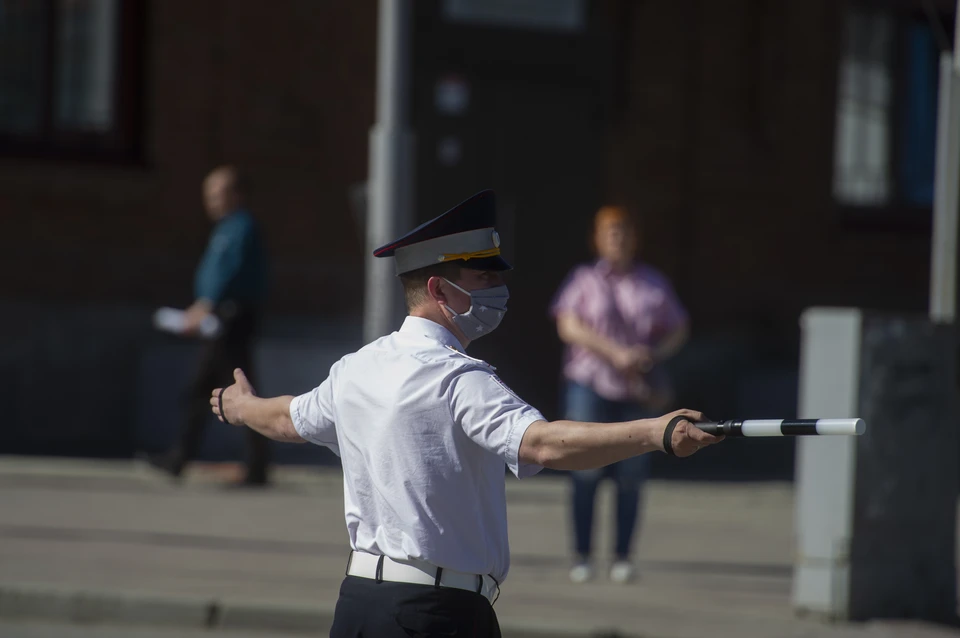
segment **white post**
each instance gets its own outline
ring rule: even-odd
[[[956,289],[958,206],[958,191],[960,179],[960,0],[958,0],[955,40],[953,56],[945,52],[941,56],[940,65],[935,177],[929,314],[932,321],[943,323],[953,323],[956,313]]]
[[[366,234],[367,245],[364,308],[364,343],[369,342],[398,328],[404,312],[402,290],[396,277],[393,259],[379,259],[372,256],[372,251],[412,228],[414,137],[409,125],[410,79],[410,31],[412,0],[379,0],[376,122],[370,133],[369,145],[369,183]]]

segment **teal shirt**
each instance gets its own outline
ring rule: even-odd
[[[267,290],[267,261],[263,242],[257,222],[247,210],[239,209],[218,221],[213,229],[207,247],[196,272],[194,285],[195,297],[211,300],[215,305],[225,301],[233,301],[244,305],[259,306],[265,301]]]

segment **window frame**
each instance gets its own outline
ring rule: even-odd
[[[829,197],[844,224],[860,229],[929,231],[932,227],[932,206],[909,204],[904,201],[901,192],[902,184],[897,172],[902,153],[901,124],[904,109],[903,86],[906,80],[906,30],[913,18],[926,18],[924,0],[847,0],[837,4],[837,23],[832,81],[830,108],[831,117]],[[838,199],[833,190],[833,180],[836,174],[835,153],[838,130],[836,111],[838,103],[840,69],[845,51],[844,30],[843,25],[849,11],[856,8],[893,11],[894,18],[893,91],[889,126],[890,139],[891,201],[880,205],[847,203]],[[932,4],[950,37],[956,8],[952,0],[932,0]]]
[[[57,62],[57,34],[61,19],[57,0],[37,0],[44,4],[44,20],[42,26],[43,51],[41,93],[42,110],[39,129],[36,133],[21,135],[0,132],[0,157],[7,158],[83,161],[132,164],[142,162],[143,136],[143,95],[146,40],[146,0],[118,0],[117,47],[114,72],[113,107],[113,121],[109,130],[102,132],[59,131],[55,123]]]

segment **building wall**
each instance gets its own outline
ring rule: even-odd
[[[366,179],[368,131],[373,121],[375,60],[376,4],[373,0],[321,3],[303,0],[275,4],[246,0],[228,2],[148,1],[144,91],[146,127],[141,165],[116,165],[0,157],[0,267],[4,271],[2,294],[12,298],[84,302],[187,303],[194,269],[210,228],[201,208],[200,183],[206,172],[222,161],[235,163],[248,173],[252,183],[251,208],[263,221],[272,255],[275,310],[358,313],[363,290],[345,272],[362,267],[362,238],[348,199],[349,186]]]
[[[496,338],[477,342],[470,350],[496,364],[503,379],[552,418],[561,415],[560,344],[545,311],[551,295],[569,268],[587,257],[585,238],[593,211],[606,200],[631,204],[644,218],[644,258],[670,275],[693,318],[693,339],[669,366],[677,382],[679,402],[718,417],[753,418],[796,415],[800,312],[806,307],[823,304],[922,312],[926,306],[929,239],[921,224],[882,227],[854,223],[832,197],[833,134],[842,4],[830,1],[736,0],[720,3],[698,0],[680,3],[595,0],[588,27],[576,35],[444,24],[436,19],[438,2],[419,3],[420,18],[432,28],[418,32],[416,60],[420,95],[416,126],[420,141],[418,202],[438,200],[421,219],[444,210],[436,194],[453,184],[496,185],[505,210],[500,211],[517,269],[511,276],[511,314]],[[702,456],[678,469],[658,461],[656,472],[730,476],[733,468],[779,478],[792,477],[793,442],[781,439]],[[471,85],[471,108],[458,122],[434,115],[431,90],[438,76],[451,70],[464,76]],[[457,134],[464,142],[464,156],[459,167],[442,167],[432,158],[438,138]],[[599,155],[580,133],[595,127],[606,138]],[[612,92],[604,90],[605,75],[612,72]],[[602,164],[598,186],[592,164]],[[486,42],[495,42],[496,53],[487,55]],[[451,205],[457,198],[450,192],[442,198]],[[570,107],[585,102],[579,115]],[[582,72],[589,60],[595,73]]]
[[[275,310],[356,313],[363,293],[357,269],[362,268],[363,240],[348,198],[349,187],[366,179],[368,131],[373,119],[376,7],[373,0],[345,3],[289,2],[284,11],[252,0],[224,3],[148,2],[145,72],[146,131],[143,165],[128,166],[0,157],[0,266],[5,272],[3,294],[14,298],[161,303],[187,300],[193,267],[210,229],[200,207],[199,182],[210,167],[229,160],[247,169],[253,180],[252,208],[263,218],[274,258]],[[828,1],[735,0],[720,4],[702,1],[683,3],[601,2],[622,20],[614,60],[617,101],[608,122],[605,198],[633,204],[646,218],[645,256],[673,276],[703,330],[748,322],[787,326],[804,306],[825,302],[923,311],[927,293],[929,238],[926,229],[869,230],[847,223],[830,196],[839,4]],[[570,227],[580,233],[590,215],[587,210]]]
[[[850,223],[830,196],[840,8],[833,0],[748,0],[668,2],[596,0],[591,7],[594,22],[584,40],[498,28],[450,27],[438,18],[439,0],[417,0],[414,72],[414,120],[419,121],[418,218],[427,220],[478,188],[495,186],[509,205],[508,252],[517,265],[511,315],[496,339],[478,342],[476,356],[487,356],[518,391],[554,417],[558,414],[560,346],[544,308],[568,269],[587,256],[585,237],[594,208],[609,200],[633,205],[644,217],[644,257],[671,277],[693,317],[693,342],[673,364],[683,403],[726,417],[787,416],[795,406],[798,323],[801,309],[818,303],[921,312],[926,306],[930,238],[921,225],[873,229]],[[351,322],[362,308],[364,242],[348,197],[350,187],[366,179],[368,134],[374,115],[376,4],[373,0],[287,2],[155,0],[148,3],[145,73],[145,153],[137,166],[0,157],[0,297],[52,304],[36,320],[12,322],[0,347],[4,378],[20,380],[19,396],[41,396],[47,380],[55,375],[91,378],[83,397],[107,387],[120,394],[142,382],[131,373],[144,353],[106,365],[101,354],[150,347],[146,307],[189,302],[192,273],[209,231],[200,202],[200,182],[209,168],[227,160],[242,166],[252,177],[251,208],[263,219],[274,264],[273,316],[303,312]],[[473,82],[475,109],[463,126],[466,175],[428,164],[439,138],[458,131],[455,121],[433,117],[433,87],[438,74],[461,71]],[[73,425],[95,429],[109,418],[109,438],[132,427],[122,411],[107,414],[94,400]],[[138,311],[91,312],[81,327],[64,308],[83,304],[137,306]],[[775,441],[764,458],[788,477],[793,448]],[[73,358],[63,355],[76,340],[90,346]],[[341,340],[343,351],[359,344]]]
[[[634,205],[646,220],[645,254],[671,274],[694,315],[695,328],[712,331],[745,326],[797,337],[797,317],[803,308],[821,303],[905,311],[925,311],[928,291],[929,229],[918,223],[879,227],[850,222],[831,195],[836,74],[842,4],[826,0],[786,2],[767,0],[734,0],[730,2],[636,3],[632,10],[623,102],[610,132],[607,195]]]

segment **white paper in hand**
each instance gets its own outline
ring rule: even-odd
[[[157,310],[154,315],[154,325],[157,329],[175,334],[182,334],[186,323],[186,315],[185,311],[167,307],[164,307]],[[208,315],[201,324],[199,331],[200,335],[206,338],[211,338],[215,336],[219,333],[221,328],[219,320],[214,315]]]

